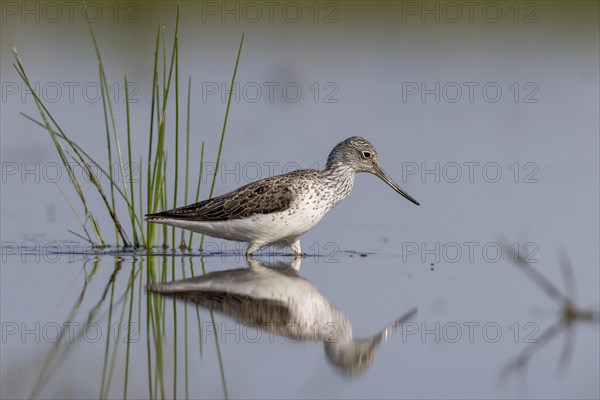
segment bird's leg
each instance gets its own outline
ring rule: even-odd
[[[248,247],[246,253],[246,257],[247,259],[251,259],[253,257],[253,253],[259,249],[264,246],[264,244],[255,242],[252,242]]]
[[[298,239],[291,245],[292,251],[293,249],[296,256],[296,257],[300,257],[303,255],[301,249],[301,245],[299,239]]]

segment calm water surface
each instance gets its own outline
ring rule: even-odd
[[[533,2],[517,14],[503,2],[501,18],[493,22],[476,13],[473,21],[421,18],[421,2],[379,2],[339,2],[321,9],[316,23],[309,3],[300,3],[304,17],[295,23],[278,17],[251,22],[241,13],[238,21],[205,8],[206,2],[183,2],[180,25],[180,98],[187,94],[187,77],[192,75],[191,165],[195,167],[203,140],[207,156],[200,198],[208,197],[235,54],[242,31],[246,34],[238,75],[240,85],[232,106],[215,194],[222,194],[252,180],[298,168],[322,167],[332,146],[351,135],[362,135],[376,145],[383,168],[422,205],[411,205],[372,175],[357,175],[353,193],[301,239],[306,256],[296,271],[289,256],[264,252],[257,258],[264,265],[249,267],[236,244],[207,238],[205,252],[150,254],[93,250],[66,231],[80,228],[57,183],[83,214],[47,133],[18,114],[22,111],[36,116],[37,109],[11,65],[10,44],[16,45],[28,71],[64,128],[92,155],[107,163],[102,103],[83,90],[98,81],[97,64],[86,24],[80,19],[21,18],[20,10],[3,13],[0,70],[3,87],[0,154],[2,159],[0,305],[2,329],[0,368],[1,398],[142,398],[153,397],[206,398],[596,398],[600,396],[599,322],[577,320],[561,331],[561,306],[513,263],[513,256],[499,245],[503,237],[561,292],[571,293],[561,274],[561,253],[573,267],[577,307],[599,310],[599,105],[598,2]],[[120,9],[115,23],[115,10],[102,3],[103,17],[94,25],[113,93],[119,135],[126,135],[123,75],[136,84],[131,122],[135,158],[146,154],[155,28],[162,19],[170,46],[176,8],[166,1]],[[157,281],[171,282],[205,276],[175,297],[145,292],[145,285]],[[89,197],[107,240],[114,241],[112,226],[99,197]],[[527,361],[518,369],[509,368],[521,354]],[[166,176],[171,187],[175,173],[171,166]],[[183,205],[183,187],[180,183],[177,205]],[[191,181],[198,179],[198,167],[191,168]],[[136,22],[123,20],[134,9]],[[171,161],[175,151],[170,141],[167,150]]]

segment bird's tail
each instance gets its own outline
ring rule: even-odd
[[[149,222],[160,222],[160,221],[165,219],[165,217],[163,213],[154,213],[150,214],[146,214],[144,217],[145,220]]]

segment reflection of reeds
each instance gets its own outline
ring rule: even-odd
[[[100,196],[114,226],[117,245],[152,248],[161,229],[148,222],[144,233],[142,219],[143,213],[153,213],[169,207],[167,180],[167,139],[174,139],[174,156],[171,161],[174,168],[172,206],[177,207],[179,186],[179,133],[180,129],[179,78],[179,45],[178,41],[180,8],[178,4],[173,41],[168,62],[165,27],[160,24],[157,30],[153,64],[152,93],[150,114],[149,143],[146,164],[146,210],[142,210],[142,198],[141,167],[144,160],[140,156],[139,175],[139,185],[136,189],[133,184],[133,163],[129,101],[129,81],[124,76],[126,105],[127,157],[125,161],[120,141],[104,65],[96,36],[90,21],[88,25],[97,58],[109,168],[103,168],[102,163],[93,158],[63,130],[32,86],[19,56],[14,46],[15,69],[32,94],[41,117],[41,121],[23,113],[27,118],[48,131],[73,187],[82,205],[85,218],[77,217],[83,230],[83,234],[72,232],[77,236],[98,246],[105,246],[107,242],[100,229],[98,219],[89,206],[88,197],[72,166],[76,165],[82,169]],[[185,168],[185,201],[187,202],[190,175],[189,170],[191,76],[188,80]],[[217,156],[217,162],[210,193],[212,197],[222,151],[233,90],[229,94]],[[129,240],[126,230],[118,217],[118,208],[125,206],[131,225],[130,231],[133,241]],[[172,135],[167,128],[167,113],[174,101],[174,131]],[[235,81],[243,43],[242,35],[233,72],[232,88]],[[108,193],[96,175],[92,166],[108,179]],[[115,177],[112,170],[113,151],[116,151],[119,170]],[[162,245],[168,247],[167,226],[162,226]],[[182,233],[180,248],[191,248],[191,233],[187,247]],[[172,227],[170,246],[175,249],[175,231]],[[200,156],[200,175],[204,158],[204,141]],[[198,200],[201,175],[198,179],[196,194]],[[93,237],[88,231],[88,222],[92,229]],[[136,195],[139,200],[139,209],[135,203]],[[174,85],[174,96],[170,94]],[[117,183],[120,178],[123,184]]]
[[[43,363],[39,373],[38,378],[32,390],[30,397],[35,397],[57,369],[58,371],[59,366],[66,358],[72,348],[71,338],[69,330],[62,330],[60,335],[54,343],[51,349],[48,353]],[[77,340],[81,340],[85,329],[90,323],[95,321],[111,287],[113,287],[115,280],[121,268],[121,260],[116,258],[114,270],[105,286],[100,298],[88,313],[88,317],[75,336]],[[91,272],[86,274],[82,290],[71,309],[65,321],[71,323],[75,318],[86,295],[88,286],[98,269],[100,259],[98,258],[94,262]],[[86,262],[84,262],[84,271],[86,268]],[[69,332],[69,335],[65,336],[65,332]]]
[[[196,307],[195,321],[189,326],[193,330],[188,332],[188,307],[184,308],[183,323],[178,317],[174,301],[161,296],[149,295],[144,299],[143,283],[164,282],[174,277],[177,260],[181,260],[182,276],[195,276],[191,256],[187,265],[186,257],[145,257],[146,265],[138,258],[133,259],[130,272],[123,275],[126,264],[119,258],[115,258],[114,268],[107,281],[102,284],[102,290],[89,311],[83,311],[81,305],[89,299],[89,285],[93,278],[97,280],[101,258],[96,258],[89,272],[85,261],[83,268],[85,272],[83,287],[64,321],[71,323],[77,320],[79,315],[84,314],[83,323],[77,326],[72,338],[70,331],[65,329],[46,354],[30,396],[36,398],[55,374],[60,371],[64,362],[77,346],[85,342],[85,328],[91,324],[98,324],[103,332],[104,350],[98,360],[87,360],[101,365],[101,373],[98,377],[99,399],[112,398],[119,395],[126,399],[129,394],[128,387],[132,380],[131,372],[147,369],[148,393],[141,397],[156,398],[177,398],[178,389],[183,387],[186,399],[190,397],[189,365],[202,360],[204,335],[200,317],[200,308]],[[219,345],[220,339],[216,328],[214,316],[211,311],[212,333],[214,337],[217,356],[223,394],[227,399],[227,391],[224,366]],[[145,343],[138,335],[146,331],[146,366],[139,357],[133,357],[131,343]],[[198,340],[187,340],[197,326]],[[178,329],[184,329],[183,344],[179,343]],[[117,382],[124,387],[115,387],[115,380],[121,375],[124,379]],[[197,343],[198,351],[190,348],[192,343]],[[146,308],[145,319],[141,314],[144,304]],[[165,350],[166,343],[171,343],[172,349]],[[138,315],[134,312],[137,298]],[[204,264],[200,273],[204,275]],[[140,397],[138,392],[134,397]]]
[[[36,396],[51,376],[52,373],[64,358],[65,354],[60,351],[60,347],[64,339],[64,335],[61,335],[56,341],[46,356],[43,362],[36,381],[29,397],[32,398]],[[94,262],[91,272],[86,273],[84,280],[83,287],[79,295],[68,314],[66,321],[72,321],[78,311],[85,296],[89,282],[95,273],[99,264],[100,260],[98,257]],[[87,264],[84,260],[83,270],[86,271]]]
[[[553,339],[565,331],[565,340],[558,363],[559,370],[565,369],[573,353],[575,337],[574,333],[575,325],[579,323],[598,323],[600,319],[600,309],[580,309],[576,304],[576,288],[573,268],[569,260],[564,254],[561,258],[560,266],[565,286],[565,293],[563,293],[529,263],[519,252],[515,252],[509,245],[503,245],[504,249],[507,253],[512,255],[515,265],[560,307],[560,318],[542,333],[536,341],[531,343],[516,357],[507,364],[503,370],[501,378],[505,379],[510,374],[516,374],[526,369],[528,363],[534,354]]]
[[[148,370],[149,398],[166,398],[165,363],[165,354],[162,344],[167,342],[166,331],[166,305],[169,300],[161,296],[148,295],[146,299],[147,311],[146,331],[147,335]],[[179,354],[178,339],[178,325],[177,312],[175,300],[172,299],[172,317],[173,336],[172,397],[177,398]],[[167,277],[167,257],[161,257],[162,261],[160,269],[156,264],[154,257],[148,257],[147,275],[146,283],[165,282]],[[184,382],[186,399],[189,395],[189,358],[190,352],[188,338],[188,319],[187,308],[184,309],[184,343],[183,347],[184,355]],[[218,360],[224,397],[228,398],[225,374],[214,317],[211,311],[211,322],[215,339],[215,344]],[[203,329],[202,331],[199,307],[196,307],[196,315],[198,330],[198,347],[200,359],[202,358]],[[182,259],[182,274],[186,276],[185,258],[177,258],[171,257],[171,275],[175,280],[175,259]],[[191,257],[189,263],[191,276],[195,276]],[[202,267],[202,274],[205,274],[204,259],[201,259]]]

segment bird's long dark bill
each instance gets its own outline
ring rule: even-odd
[[[400,194],[408,200],[417,205],[421,205],[415,199],[406,192],[387,175],[382,169],[378,169],[376,173],[374,174],[377,176],[381,179],[391,187],[398,193]]]

